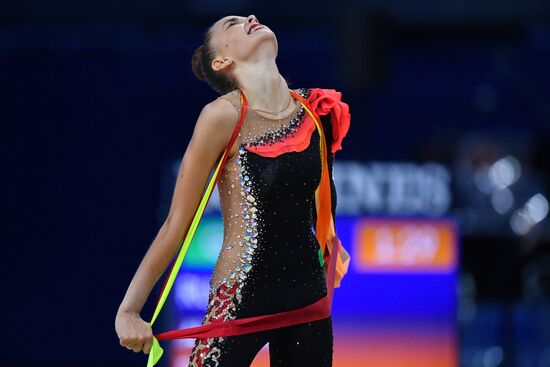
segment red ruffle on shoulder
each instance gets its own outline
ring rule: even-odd
[[[332,138],[331,151],[333,153],[343,148],[341,144],[349,129],[351,116],[349,112],[349,105],[341,101],[342,93],[332,89],[313,88],[307,102],[311,105],[311,107],[319,116],[331,113]]]
[[[309,96],[307,100],[312,110],[319,116],[325,115],[331,113],[332,134],[333,138],[331,148],[332,153],[342,149],[341,142],[349,130],[350,120],[349,106],[341,100],[342,93],[332,89],[312,88]],[[278,142],[270,145],[270,144],[251,146],[244,146],[249,151],[267,157],[274,157],[287,152],[301,152],[309,146],[312,132],[316,129],[315,123],[306,111],[304,118],[297,130],[293,134]]]

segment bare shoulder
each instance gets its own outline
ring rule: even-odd
[[[219,97],[204,105],[197,119],[189,146],[189,156],[199,161],[211,163],[223,152],[230,140],[235,128],[239,116],[233,105],[227,100]]]
[[[228,130],[232,132],[238,117],[238,114],[231,102],[226,99],[218,97],[218,98],[206,104],[201,111],[197,121],[196,128],[208,130],[212,132],[218,132],[224,135]]]
[[[238,89],[232,91],[218,97],[217,100],[220,100],[227,104],[231,105],[238,115],[240,115],[241,106],[240,95]]]

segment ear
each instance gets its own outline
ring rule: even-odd
[[[212,66],[213,70],[218,71],[222,70],[232,65],[233,64],[233,60],[232,59],[228,57],[223,57],[225,58],[217,58],[212,61]]]

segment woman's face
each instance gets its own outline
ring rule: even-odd
[[[255,16],[251,15],[247,17],[233,15],[224,17],[213,24],[211,31],[211,44],[217,54],[216,59],[230,64],[233,61],[255,61],[260,54],[276,57],[277,53],[277,41],[274,33],[266,26],[261,24]],[[217,68],[221,68],[219,64]]]

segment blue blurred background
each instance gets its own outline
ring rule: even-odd
[[[222,16],[254,14],[274,31],[279,42],[278,69],[291,83],[290,88],[316,87],[340,90],[352,114],[350,131],[337,155],[338,225],[352,251],[352,270],[335,294],[335,317],[343,326],[352,315],[365,317],[365,323],[347,336],[366,349],[391,327],[399,331],[387,337],[389,352],[345,360],[344,346],[336,346],[336,366],[393,366],[550,367],[550,228],[548,220],[550,121],[550,3],[542,0],[460,1],[362,1],[272,2],[195,0],[70,2],[65,0],[43,1],[0,2],[0,67],[3,174],[2,186],[3,314],[2,321],[2,366],[144,366],[145,357],[120,347],[114,328],[114,316],[135,270],[165,218],[174,182],[174,171],[185,150],[201,108],[218,95],[192,75],[190,60],[207,27]],[[407,252],[401,265],[387,271],[360,254],[373,244],[350,229],[358,223],[368,226],[380,219],[390,226],[402,220],[452,228],[446,246],[457,254],[442,269]],[[414,355],[417,347],[430,354],[430,347],[410,344],[416,338],[406,328],[425,329],[432,336],[445,335],[445,350],[431,346],[443,359]],[[159,286],[143,310],[142,317],[150,321]],[[380,308],[387,309],[388,324],[378,325]],[[359,301],[353,306],[342,305],[353,293]],[[165,316],[163,330],[178,327]],[[402,361],[390,356],[401,351]]]

